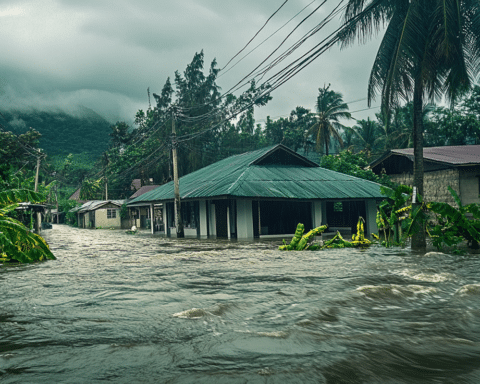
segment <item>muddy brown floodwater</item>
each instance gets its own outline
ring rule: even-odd
[[[480,383],[480,257],[437,253],[417,254],[407,250],[376,247],[366,250],[347,249],[310,252],[283,252],[276,250],[280,242],[233,242],[217,240],[166,239],[145,234],[131,236],[122,231],[78,229],[55,224],[53,229],[43,232],[58,260],[37,264],[0,267],[0,383],[220,383],[393,383]]]

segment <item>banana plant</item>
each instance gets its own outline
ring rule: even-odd
[[[428,209],[436,215],[429,229],[429,234],[432,240],[433,245],[440,249],[444,245],[456,247],[461,242],[466,240],[469,247],[475,249],[479,249],[480,237],[480,210],[479,205],[474,203],[463,206],[460,199],[455,191],[449,186],[448,188],[459,208],[454,207],[447,203],[441,202],[432,202],[428,204]],[[470,217],[466,217],[468,213]]]
[[[387,197],[379,205],[376,218],[378,229],[383,232],[383,244],[388,246],[391,245],[400,244],[405,235],[402,236],[402,229],[409,233],[417,227],[416,223],[420,216],[418,211],[414,217],[408,217],[412,206],[408,203],[411,199],[413,188],[405,185],[401,185],[394,189],[382,187],[381,192]]]
[[[22,202],[40,203],[45,199],[45,195],[28,190],[22,190],[16,189],[0,192],[0,262],[12,262],[29,263],[37,261],[43,261],[47,259],[55,259],[46,242],[41,236],[32,232],[24,225],[19,221],[9,216],[19,205]]]

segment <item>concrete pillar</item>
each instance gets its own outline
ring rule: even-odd
[[[239,199],[237,202],[237,239],[253,239],[254,237],[253,223],[252,200],[243,199]]]
[[[228,239],[231,239],[231,235],[230,218],[230,208],[231,207],[227,206],[227,235]]]
[[[366,223],[366,227],[365,236],[369,238],[371,238],[371,233],[378,233],[378,228],[376,223],[376,219],[377,207],[375,200],[369,199],[370,200],[366,200],[366,215],[367,217],[365,219]]]
[[[216,218],[215,205],[213,204],[209,204],[210,208],[210,213],[209,217],[210,221],[209,226],[210,224],[210,235],[216,237]]]
[[[150,216],[151,233],[153,234],[155,233],[154,224],[154,205],[152,202],[150,205]]]
[[[165,201],[164,206],[164,219],[165,235],[168,236],[169,236],[169,224],[168,226],[169,221],[168,214],[168,210],[166,208],[167,204]]]
[[[322,207],[322,201],[317,200],[313,202],[313,220],[312,220],[314,229],[315,228],[321,226],[323,221],[322,212],[323,212]]]
[[[208,235],[208,231],[207,212],[207,202],[206,200],[203,200],[199,201],[199,217],[200,233],[200,237],[205,239]]]

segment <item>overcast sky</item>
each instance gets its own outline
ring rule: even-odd
[[[285,0],[70,0],[0,0],[0,52],[0,109],[36,107],[42,109],[56,107],[73,111],[76,105],[85,105],[111,120],[133,120],[136,110],[148,108],[147,88],[159,94],[167,76],[173,79],[175,70],[183,71],[195,54],[203,49],[205,54],[205,69],[215,57],[221,69],[247,43]],[[318,88],[329,83],[334,90],[342,93],[346,102],[365,99],[368,76],[378,44],[378,39],[365,45],[355,45],[343,50],[335,47],[321,56],[313,63],[273,93],[273,99],[267,106],[256,110],[255,116],[258,123],[268,115],[274,118],[287,115],[297,106],[314,109]],[[305,16],[322,2],[317,0],[289,0],[251,44],[229,66],[230,70],[218,79],[217,84],[225,91],[248,73],[270,53]],[[289,47],[315,25],[319,23],[339,1],[333,0],[324,5],[288,39],[284,47]],[[322,40],[341,20],[335,19],[307,42],[305,46],[291,57],[296,58]],[[307,5],[304,11],[233,67],[235,63],[286,23]],[[367,108],[366,100],[350,103],[350,111],[356,111]],[[358,119],[373,116],[378,108],[352,114]],[[282,68],[278,66],[272,73]]]

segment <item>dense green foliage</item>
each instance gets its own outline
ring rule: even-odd
[[[11,216],[15,209],[19,206],[18,203],[24,202],[39,203],[45,200],[44,195],[26,190],[9,190],[0,192],[0,262],[14,262],[29,263],[37,261],[43,261],[47,259],[55,259],[44,239],[40,236],[32,232],[22,223]]]
[[[21,110],[15,111],[2,111],[4,129],[12,132],[16,134],[22,134],[28,131],[32,127],[41,134],[39,141],[40,146],[49,156],[65,156],[71,153],[77,154],[81,153],[88,154],[94,158],[99,156],[107,149],[111,124],[95,112],[85,107],[81,107],[74,115],[60,111]]]
[[[429,232],[433,245],[440,249],[446,246],[454,247],[455,251],[461,242],[466,241],[469,247],[475,249],[479,249],[480,237],[480,205],[474,203],[463,206],[456,192],[450,186],[449,189],[458,207],[455,207],[443,202],[432,202],[428,204],[428,209],[433,215],[430,222]]]
[[[330,155],[321,157],[320,165],[324,168],[330,169],[339,172],[375,182],[392,187],[393,185],[388,176],[384,175],[377,176],[372,170],[367,168],[368,164],[368,152],[364,151],[365,152],[354,153],[348,150],[344,150],[337,155]]]

